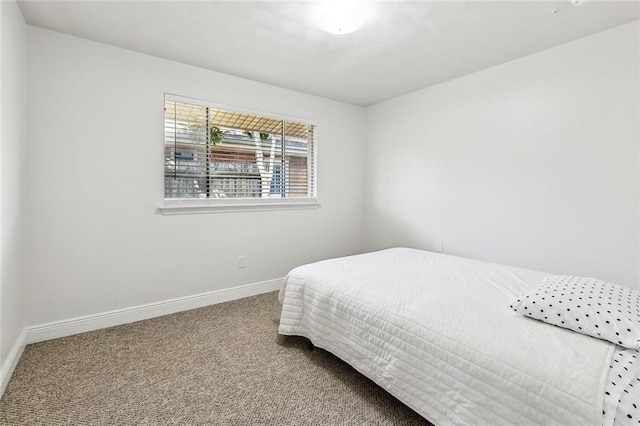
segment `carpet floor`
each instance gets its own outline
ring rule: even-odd
[[[0,424],[5,425],[376,425],[431,425],[428,422],[336,357],[325,351],[311,347],[305,338],[280,336],[276,333],[281,309],[274,292],[166,316],[35,344],[27,346],[0,402]]]

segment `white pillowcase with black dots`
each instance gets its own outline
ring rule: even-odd
[[[605,386],[605,394],[603,404],[603,426],[617,426],[640,425],[640,350],[636,349],[629,349],[617,346],[612,357],[610,368]]]
[[[511,308],[525,316],[608,341],[630,349],[640,349],[640,292],[612,283],[592,278],[585,278],[565,275],[549,277],[544,280],[543,284],[531,293],[521,297],[511,304]]]

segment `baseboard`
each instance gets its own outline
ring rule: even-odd
[[[5,390],[26,346],[26,332],[24,329],[14,344],[7,358],[0,368],[0,399],[3,395]]]
[[[30,344],[114,326],[197,308],[229,301],[278,290],[283,278],[271,280],[219,290],[143,305],[59,321],[27,327],[26,332],[26,342]]]

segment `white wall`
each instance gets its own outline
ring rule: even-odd
[[[364,109],[73,37],[30,26],[28,99],[30,130],[28,213],[28,284],[27,325],[34,325],[237,286],[281,277],[301,263],[358,252],[362,247],[363,168],[361,160],[364,123]],[[310,210],[163,216],[156,211],[163,199],[163,96],[165,92],[246,108],[309,119],[317,121],[320,209]],[[246,255],[248,268],[237,269],[238,255]]]
[[[23,344],[24,318],[24,297],[22,275],[23,199],[26,172],[27,116],[27,27],[15,1],[1,1],[0,6],[0,57],[1,78],[0,83],[1,104],[0,111],[0,364],[1,370],[0,396],[12,369],[11,364],[17,359],[17,352]]]
[[[366,174],[369,186],[366,222],[368,250],[397,245],[431,249],[442,239],[445,252],[557,273],[596,276],[640,289],[638,262],[640,254],[639,169],[639,26],[638,21],[368,108]]]
[[[357,252],[365,248],[370,250],[397,245],[433,248],[435,239],[444,241],[445,252],[554,272],[591,275],[638,287],[640,248],[640,210],[638,102],[638,22],[380,104],[365,110],[358,108],[33,27],[29,29],[29,96],[30,147],[27,210],[27,325],[40,324],[276,278],[300,263]],[[163,195],[162,100],[164,92],[316,120],[319,134],[319,192],[322,208],[317,210],[165,216],[156,213]],[[247,255],[248,269],[237,270],[237,255]],[[367,178],[368,202],[361,194]]]

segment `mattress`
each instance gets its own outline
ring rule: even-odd
[[[509,309],[509,302],[522,294],[539,286],[550,274],[474,260],[405,248],[395,248],[377,252],[318,262],[293,269],[287,276],[279,293],[282,309],[279,334],[305,336],[315,345],[335,354],[427,419],[437,425],[602,425],[606,377],[610,374],[614,345],[603,341],[526,318]]]

